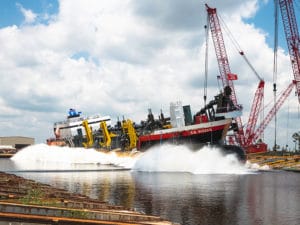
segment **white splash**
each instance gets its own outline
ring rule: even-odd
[[[233,154],[226,155],[222,154],[221,150],[217,148],[213,147],[204,147],[197,151],[190,151],[187,147],[183,146],[165,145],[154,147],[143,154],[136,162],[132,170],[140,171],[155,172],[189,172],[195,174],[242,174],[254,172],[246,168],[244,164],[240,163],[236,156]]]
[[[255,170],[262,170],[260,171],[264,170],[262,171],[267,170],[271,170],[271,168],[267,165],[260,166],[260,165],[256,163],[252,163],[248,161],[247,161],[245,165],[247,168]]]
[[[37,144],[23,149],[14,156],[11,159],[19,170],[63,170],[96,169],[101,165],[111,165],[115,167],[120,167],[130,169],[134,171],[159,172],[188,172],[194,174],[239,174],[252,173],[258,170],[254,165],[248,163],[242,165],[234,154],[224,155],[220,149],[213,147],[204,147],[197,151],[190,151],[187,146],[162,145],[154,147],[144,153],[125,156],[121,156],[112,151],[109,153],[99,152],[94,149],[76,148],[49,146],[45,144]]]
[[[127,168],[131,168],[135,161],[135,157],[123,157],[125,156],[120,157],[114,152],[107,153],[96,151],[95,149],[75,148],[65,147],[49,146],[45,144],[38,144],[30,146],[23,149],[13,156],[11,159],[19,168],[30,169],[65,169],[74,168],[74,165],[94,164],[95,165],[99,164],[104,165],[112,165]]]

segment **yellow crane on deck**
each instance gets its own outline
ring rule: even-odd
[[[122,121],[122,128],[123,134],[127,137],[125,138],[129,140],[128,141],[125,145],[125,150],[131,150],[135,148],[136,148],[137,143],[138,139],[135,128],[134,127],[133,122],[129,119]]]
[[[86,132],[86,137],[87,141],[82,143],[85,148],[89,148],[93,146],[94,142],[94,140],[92,130],[89,126],[88,121],[89,120],[83,120],[82,125],[84,128]]]
[[[99,143],[101,147],[107,148],[111,148],[111,144],[112,140],[113,137],[117,136],[117,135],[111,132],[109,132],[105,121],[101,121],[103,122],[100,122],[100,127],[102,131],[103,137],[103,142],[101,142]]]

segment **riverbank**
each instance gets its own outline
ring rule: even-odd
[[[111,205],[106,202],[99,201],[80,194],[71,193],[65,190],[52,187],[52,186],[40,183],[11,174],[0,172],[0,221],[7,221],[40,223],[71,224],[172,224],[172,223],[156,216],[146,215],[140,212],[120,206]]]

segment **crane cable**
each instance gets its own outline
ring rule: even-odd
[[[234,46],[235,48],[238,52],[244,59],[248,65],[254,73],[259,80],[263,80],[262,78],[257,72],[246,56],[244,52],[238,42],[234,37],[232,33],[228,27],[220,14],[219,15],[219,20],[220,18],[222,28],[226,33],[228,37]]]
[[[205,50],[205,72],[204,89],[204,97],[203,95],[204,101],[204,106],[206,106],[207,94],[207,88],[208,72],[208,50],[209,34],[209,16],[207,16],[207,24],[204,26],[205,30],[206,37]]]
[[[287,129],[286,136],[286,151],[288,151],[288,143],[289,129],[289,121],[290,117],[289,104],[289,98],[288,100],[288,104],[287,115],[288,113],[287,118],[287,122],[286,126],[287,124],[286,131]]]
[[[278,3],[279,5],[278,0],[274,0],[274,15],[275,19],[274,34],[274,49],[273,68],[273,86],[274,102],[275,110],[276,113],[276,98],[277,84],[276,85],[277,79],[277,59],[278,41]],[[274,146],[273,150],[276,151],[277,147],[277,112],[276,114],[275,112],[274,118],[275,127],[274,132]]]
[[[228,27],[220,14],[219,13],[220,22],[221,20],[221,25],[223,29],[226,33],[232,43],[237,51],[241,55],[260,82],[264,80],[263,79],[258,73],[248,59],[245,54],[238,42],[234,37],[232,33]],[[264,108],[263,106],[263,109],[260,109],[260,121],[263,121],[264,117]],[[261,138],[263,141],[264,137],[264,133],[261,134]],[[264,106],[264,98],[262,100],[262,105]]]

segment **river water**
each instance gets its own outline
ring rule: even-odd
[[[79,193],[114,204],[136,209],[147,214],[157,215],[176,223],[190,225],[198,224],[219,225],[226,224],[264,225],[300,225],[300,173],[277,171],[273,171],[267,168],[260,168],[256,165],[250,164],[240,164],[233,155],[224,156],[216,149],[206,147],[196,152],[192,152],[182,146],[161,146],[151,149],[144,154],[133,157],[121,157],[114,154],[106,155],[90,149],[77,149],[52,147],[40,144],[23,149],[11,159],[0,159],[0,170],[11,173],[74,192]]]

